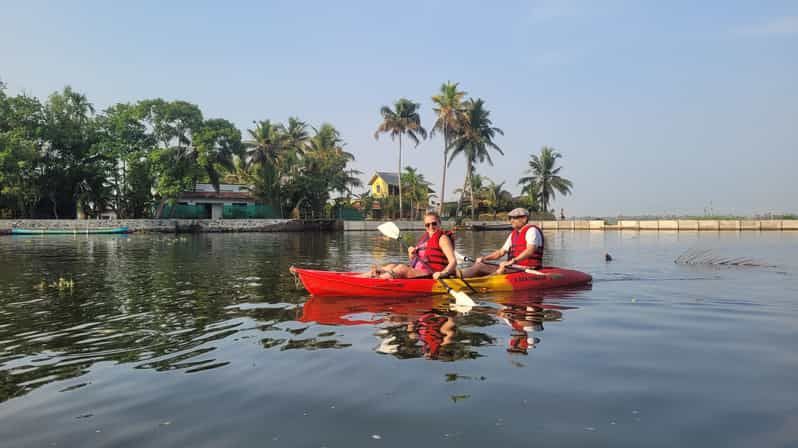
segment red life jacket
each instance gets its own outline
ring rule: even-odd
[[[451,231],[437,230],[431,237],[425,232],[416,245],[417,251],[417,256],[411,267],[431,273],[442,271],[448,266],[449,262],[440,246],[440,238],[444,235],[448,236],[454,245],[454,235]]]
[[[516,264],[530,267],[534,269],[542,266],[542,258],[545,241],[541,230],[538,226],[531,224],[527,224],[519,230],[513,230],[511,233],[511,241],[510,248],[507,254],[507,259],[510,260],[520,255],[527,248],[526,237],[526,232],[535,227],[540,233],[541,239],[539,249],[535,250],[529,258],[517,261]]]

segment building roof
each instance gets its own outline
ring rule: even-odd
[[[381,172],[377,171],[372,177],[368,184],[368,185],[372,185],[376,179],[376,177],[382,178],[387,184],[397,186],[399,185],[399,175],[395,172]]]

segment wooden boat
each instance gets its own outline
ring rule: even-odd
[[[475,223],[470,226],[473,231],[512,231],[512,226],[508,223]]]
[[[81,229],[77,228],[69,229],[29,229],[15,228],[11,229],[11,235],[55,235],[72,234],[76,235],[89,234],[122,234],[131,233],[130,229],[125,226],[120,227],[106,228],[87,228]]]

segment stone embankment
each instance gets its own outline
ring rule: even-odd
[[[336,228],[335,221],[309,221],[282,219],[227,219],[223,220],[201,219],[196,220],[186,219],[139,219],[117,220],[0,220],[0,233],[10,233],[12,228],[29,229],[56,229],[73,230],[77,232],[100,228],[127,227],[134,232],[175,233],[204,233],[227,232],[283,232],[313,230],[330,230]]]
[[[381,221],[309,221],[282,219],[229,219],[221,220],[203,219],[199,220],[179,219],[132,219],[128,220],[0,220],[0,234],[9,233],[13,227],[24,229],[62,229],[79,232],[98,228],[127,227],[134,232],[177,233],[256,232],[282,232],[318,230],[375,231]],[[562,220],[558,221],[533,221],[544,230],[587,230],[600,231],[619,230],[654,231],[798,231],[798,220],[620,220],[613,224],[609,224],[602,220]],[[421,221],[394,221],[401,230],[424,231]],[[497,224],[478,221],[477,223]]]
[[[602,220],[562,220],[558,221],[532,221],[544,230],[598,230],[602,231],[611,230],[664,231],[747,231],[751,230],[764,231],[798,230],[798,220],[620,220],[615,224],[609,224]],[[375,230],[380,223],[375,221],[346,221],[344,225],[344,230],[353,231]],[[395,222],[401,230],[423,230],[422,222],[400,221]],[[475,224],[499,224],[499,222],[479,221],[474,221]],[[467,222],[464,228],[468,228]]]

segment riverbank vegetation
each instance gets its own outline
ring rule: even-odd
[[[0,83],[0,210],[5,217],[63,218],[92,217],[111,209],[119,218],[141,218],[159,214],[167,203],[174,202],[181,192],[192,190],[197,183],[211,183],[218,192],[220,182],[234,182],[248,185],[257,199],[286,215],[299,208],[309,209],[312,214],[321,216],[332,194],[360,186],[359,173],[349,166],[355,157],[344,150],[345,143],[333,125],[324,123],[317,128],[293,117],[285,125],[267,120],[256,122],[248,132],[249,139],[243,140],[241,133],[229,120],[205,117],[198,106],[185,101],[145,100],[134,103],[118,103],[98,113],[85,95],[67,87],[43,100],[26,95],[8,96]]]
[[[492,180],[478,174],[478,166],[506,153],[496,140],[505,133],[493,123],[483,98],[466,98],[458,83],[446,82],[431,98],[433,117],[429,135],[442,134],[443,142],[442,176],[440,189],[433,189],[418,168],[402,165],[402,152],[408,141],[416,147],[429,136],[422,122],[422,105],[404,97],[380,109],[380,119],[374,137],[386,134],[397,142],[399,175],[398,195],[374,199],[368,193],[357,195],[354,190],[363,186],[360,172],[350,166],[355,159],[338,130],[329,122],[314,126],[294,116],[283,123],[267,119],[256,121],[243,133],[227,119],[206,117],[197,105],[179,100],[147,99],[130,103],[119,103],[97,112],[86,95],[67,87],[43,100],[24,94],[11,96],[0,82],[0,218],[93,218],[110,211],[119,218],[171,217],[181,193],[194,190],[198,183],[212,184],[218,193],[222,183],[245,185],[262,208],[272,210],[274,217],[300,216],[337,217],[352,211],[355,200],[360,217],[414,219],[435,203],[444,216],[477,218],[483,213],[498,214],[520,205],[548,215],[555,194],[570,194],[573,183],[560,175],[560,153],[544,146],[539,155],[531,155],[529,175],[521,179],[522,194],[514,198],[504,187],[516,184],[515,180]],[[465,160],[464,182],[455,201],[446,201],[445,190],[447,168],[457,159]]]

